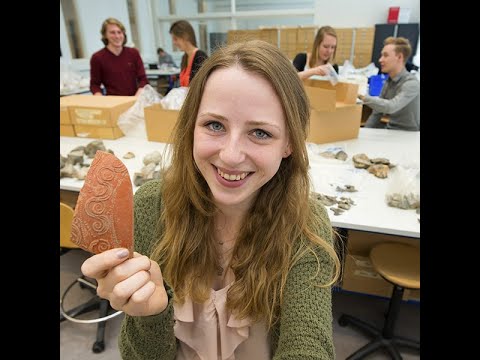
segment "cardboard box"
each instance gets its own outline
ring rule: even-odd
[[[60,109],[60,124],[62,124],[67,125],[72,124],[69,114],[68,109],[65,105],[63,108],[61,104]]]
[[[348,232],[347,249],[348,253],[368,257],[371,249],[378,243],[389,242],[395,242],[402,243],[413,246],[418,247],[420,246],[420,240],[416,238],[405,237],[393,235],[382,234],[370,232],[353,230],[349,230]]]
[[[405,289],[403,299],[405,300],[420,301],[420,289],[415,290],[411,289]]]
[[[67,136],[74,137],[76,136],[75,132],[74,127],[73,125],[61,124],[60,125],[60,136]]]
[[[358,91],[358,84],[339,82],[334,86],[329,81],[321,80],[312,80],[308,79],[304,81],[305,89],[310,102],[311,112],[309,134],[306,141],[319,144],[351,139],[357,138],[360,128],[362,109],[362,105],[356,103]]]
[[[95,126],[109,128],[113,128],[117,125],[118,118],[121,114],[129,109],[136,101],[136,96],[105,96],[83,95],[69,96],[68,105],[68,109],[71,122],[75,125],[82,125]]]
[[[60,97],[60,124],[72,124],[72,122],[69,113],[68,108],[70,104],[74,104],[76,100],[80,95],[73,95],[69,96],[66,96]]]
[[[169,110],[163,109],[162,104],[155,104],[144,108],[145,124],[146,128],[147,138],[149,141],[153,141],[165,143],[171,143],[170,137],[174,127],[178,118],[179,110]]]
[[[381,277],[375,270],[368,257],[364,257],[359,255],[348,255],[346,260],[342,285],[342,289],[345,290],[368,294],[390,298],[393,290],[393,285]],[[409,300],[420,301],[420,289],[404,289],[403,300]]]
[[[116,126],[114,127],[104,127],[92,125],[74,125],[75,132],[77,137],[81,137],[101,139],[108,139],[113,140],[124,136],[124,135],[120,128]]]
[[[385,297],[390,297],[393,290],[393,285],[381,277],[374,269],[368,257],[364,257],[359,255],[352,255],[348,254],[346,258],[344,273],[342,284],[342,289],[345,290],[374,295]]]

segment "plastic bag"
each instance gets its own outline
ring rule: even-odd
[[[164,109],[173,110],[180,110],[182,106],[188,92],[189,87],[181,87],[177,88],[173,88],[160,102],[162,105]]]
[[[420,172],[418,168],[405,168],[401,166],[397,166],[391,170],[389,175],[390,181],[387,189],[386,200],[388,206],[404,209],[416,209],[420,207]]]
[[[148,84],[144,86],[143,90],[138,97],[134,105],[132,106],[126,111],[120,115],[117,124],[126,137],[137,137],[146,139],[146,133],[144,113],[144,107],[152,105],[156,103],[160,103],[163,97],[150,85]]]
[[[338,74],[330,63],[327,63],[326,66],[327,70],[328,68],[328,73],[327,75],[329,80],[331,84],[335,86],[338,83],[339,79]]]
[[[90,84],[90,78],[83,75],[73,70],[70,64],[60,61],[60,94],[79,89],[84,88],[88,88]]]

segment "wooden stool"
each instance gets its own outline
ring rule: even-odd
[[[382,331],[365,322],[350,315],[342,314],[338,321],[340,326],[353,325],[373,337],[373,340],[358,350],[347,358],[351,360],[362,359],[382,347],[386,348],[392,359],[401,360],[402,358],[396,346],[402,346],[418,350],[420,350],[420,342],[394,335],[393,332],[405,288],[412,289],[420,289],[420,252],[419,248],[400,243],[382,243],[373,247],[370,252],[370,259],[375,270],[386,280],[394,285]]]

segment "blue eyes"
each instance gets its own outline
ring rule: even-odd
[[[271,137],[271,135],[270,135],[264,131],[260,129],[257,129],[253,131],[253,133],[257,138],[261,139],[265,139]]]
[[[218,132],[225,131],[225,129],[222,123],[215,121],[211,121],[206,124],[206,127],[214,132]],[[256,139],[268,139],[272,137],[273,136],[269,133],[263,130],[259,129],[255,129],[251,131],[251,135],[252,133]]]
[[[223,125],[221,123],[217,122],[211,122],[207,124],[207,127],[216,132],[223,130]]]

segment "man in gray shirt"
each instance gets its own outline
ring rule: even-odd
[[[416,131],[420,131],[420,85],[418,80],[415,75],[408,72],[405,67],[406,62],[412,52],[409,40],[402,37],[389,37],[385,39],[384,44],[379,62],[383,73],[387,73],[389,77],[384,84],[379,98],[367,95],[358,95],[364,104],[370,107],[373,111],[365,124],[365,127],[372,128],[383,128],[399,130]]]
[[[158,57],[158,61],[159,65],[166,64],[170,66],[176,67],[176,65],[171,55],[166,52],[163,48],[158,48],[157,51]]]

